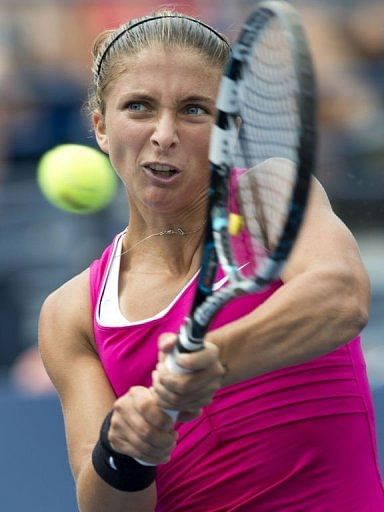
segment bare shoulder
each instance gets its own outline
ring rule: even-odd
[[[44,364],[51,379],[60,395],[64,388],[64,381],[69,374],[62,370],[75,362],[77,357],[84,353],[91,354],[94,350],[92,320],[89,293],[89,271],[86,270],[65,283],[46,298],[41,309],[39,321],[39,347]]]
[[[74,334],[91,348],[93,346],[92,335],[92,319],[90,302],[89,281],[89,270],[87,269],[64,284],[59,288],[50,294],[45,300],[41,309],[39,323],[39,339],[41,348],[49,350],[50,339],[55,340],[66,338],[70,335],[72,340]]]
[[[86,270],[72,278],[50,294],[45,300],[41,311],[41,315],[57,318],[62,318],[63,315],[73,315],[79,319],[84,319],[84,313],[91,314],[90,305],[89,278],[89,269]]]
[[[67,282],[48,296],[42,305],[39,321],[39,346],[42,358],[47,371],[61,398],[73,391],[74,386],[79,387],[81,382],[86,383],[89,373],[97,372],[98,376],[103,379],[103,373],[94,340],[89,281],[89,271],[88,269]]]

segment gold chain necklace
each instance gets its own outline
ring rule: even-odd
[[[186,236],[197,232],[203,227],[201,226],[196,229],[188,232],[186,232],[180,227],[179,227],[175,229],[172,228],[155,233],[149,235],[135,243],[133,246],[126,250],[120,253],[120,256],[124,255],[132,250],[140,244],[149,239],[156,236],[173,235],[182,236]]]

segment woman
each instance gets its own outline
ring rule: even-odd
[[[204,351],[179,357],[179,364],[192,371],[182,375],[170,374],[163,362],[190,307],[199,267],[204,228],[208,171],[208,147],[219,80],[230,50],[226,39],[205,24],[174,12],[162,11],[100,35],[94,46],[94,81],[89,104],[98,145],[107,153],[126,190],[129,212],[129,226],[107,247],[100,259],[48,297],[41,311],[40,346],[45,365],[60,395],[64,412],[70,460],[76,484],[80,510],[85,512],[112,511],[302,511],[306,512],[379,510],[384,507],[384,497],[377,464],[372,406],[358,335],[367,320],[370,287],[353,237],[332,211],[322,187],[314,181],[306,221],[281,280],[243,305],[245,315],[237,319],[230,308],[217,316],[207,336]],[[175,429],[162,407],[182,411]],[[135,458],[157,465],[157,469],[137,463]]]

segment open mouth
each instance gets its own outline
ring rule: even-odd
[[[153,175],[160,177],[167,178],[173,177],[175,175],[179,173],[180,172],[176,169],[172,167],[167,165],[153,164],[148,164],[150,165],[145,165],[145,168],[150,171]]]

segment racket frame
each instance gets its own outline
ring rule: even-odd
[[[210,163],[211,181],[209,189],[209,219],[203,251],[202,264],[196,294],[190,315],[182,326],[177,349],[179,353],[200,350],[203,346],[203,338],[211,321],[220,308],[238,295],[259,292],[280,275],[296,239],[303,219],[310,189],[311,178],[315,164],[316,142],[315,81],[312,61],[305,34],[297,10],[284,0],[265,0],[258,3],[244,24],[237,41],[233,46],[232,53],[220,85],[217,102],[217,119],[212,131],[209,157]],[[299,88],[297,95],[298,114],[301,128],[299,134],[297,152],[297,179],[294,186],[289,211],[281,237],[276,247],[267,258],[253,279],[243,278],[231,255],[228,227],[228,207],[229,183],[232,164],[231,154],[233,142],[233,134],[238,128],[237,120],[240,115],[238,96],[238,82],[242,80],[242,67],[250,57],[255,39],[260,32],[260,12],[268,19],[275,17],[279,22],[291,45],[290,49]],[[212,291],[218,260],[222,266],[229,281],[228,286],[212,294]]]

